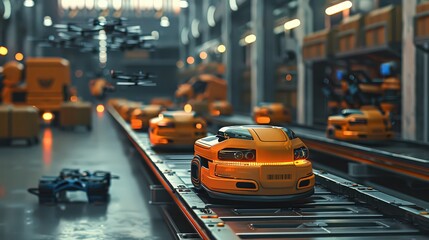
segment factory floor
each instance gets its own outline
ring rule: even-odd
[[[68,131],[62,131],[57,128],[45,128],[41,130],[40,144],[28,147],[18,141],[11,146],[0,146],[0,239],[171,239],[169,232],[157,207],[149,204],[148,182],[141,172],[143,167],[138,155],[133,152],[128,140],[118,131],[109,115],[105,112],[101,114],[94,114],[92,132],[87,132],[85,128]],[[110,201],[106,204],[91,204],[87,202],[85,193],[77,192],[69,192],[66,201],[49,205],[39,205],[37,197],[28,193],[26,188],[37,187],[39,178],[43,175],[54,176],[58,175],[62,168],[78,168],[82,170],[106,170],[120,176],[120,180],[113,180],[110,189]]]

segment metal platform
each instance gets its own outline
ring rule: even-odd
[[[130,127],[111,107],[109,111],[142,156],[146,163],[162,184],[167,192],[187,217],[188,220],[203,239],[235,239],[240,238],[261,239],[284,238],[293,237],[303,239],[329,238],[342,239],[378,239],[382,238],[401,239],[427,239],[427,232],[422,231],[425,226],[429,226],[429,215],[425,215],[425,209],[421,208],[410,202],[405,201],[325,172],[314,170],[317,180],[315,195],[307,199],[289,203],[262,203],[225,201],[208,198],[207,194],[194,192],[190,177],[190,165],[193,155],[193,151],[154,151],[150,146],[147,133],[136,133]]]

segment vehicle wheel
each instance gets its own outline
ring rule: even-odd
[[[191,163],[191,177],[192,183],[197,191],[201,190],[202,189],[201,182],[201,160],[199,156],[194,156],[194,157]]]

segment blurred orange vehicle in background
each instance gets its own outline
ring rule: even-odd
[[[289,129],[282,127],[253,125],[235,126],[224,127],[219,130],[216,136],[210,136],[197,140],[194,147],[194,157],[191,163],[191,179],[194,186],[197,190],[205,189],[212,198],[252,201],[283,201],[300,199],[312,195],[314,191],[315,177],[312,170],[312,164],[307,159],[309,155],[308,147]]]
[[[227,101],[225,100],[221,101],[216,101],[212,102],[209,106],[210,115],[213,116],[220,116],[224,115],[224,116],[228,115],[232,115],[233,111],[232,105]]]
[[[151,119],[149,125],[149,138],[152,146],[156,147],[160,146],[175,147],[192,147],[196,140],[207,135],[207,125],[203,118],[197,116],[195,112],[175,111],[165,111],[160,113],[158,117]]]
[[[257,105],[259,106],[255,106],[253,110],[253,115],[254,121],[258,124],[280,124],[287,123],[291,122],[291,115],[289,109],[288,109],[281,103],[273,103],[263,102],[259,104]]]
[[[131,128],[134,130],[144,130],[148,128],[150,119],[156,117],[160,114],[163,109],[163,107],[159,105],[143,105],[133,110],[130,117]]]
[[[328,119],[328,124],[326,132],[328,138],[343,140],[360,140],[364,141],[377,140],[385,140],[393,138],[393,133],[391,129],[391,124],[389,119],[381,113],[381,111],[373,107],[365,108],[359,109],[345,109],[340,112],[340,114],[331,116]]]

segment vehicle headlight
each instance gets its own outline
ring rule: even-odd
[[[294,149],[294,159],[296,160],[303,159],[307,159],[309,155],[309,151],[307,147],[299,147],[301,148]]]
[[[248,161],[256,160],[256,150],[252,149],[223,149],[218,152],[218,159],[221,160],[250,160]]]

